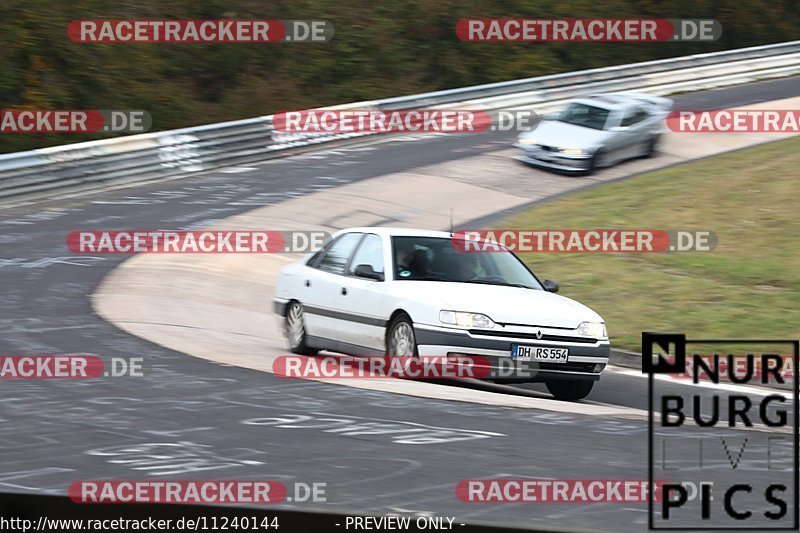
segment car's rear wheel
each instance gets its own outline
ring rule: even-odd
[[[594,381],[576,381],[554,380],[546,382],[546,386],[549,392],[558,400],[571,401],[579,400],[585,398],[590,392],[594,384]]]
[[[285,335],[288,341],[291,352],[296,354],[305,355],[315,355],[318,351],[308,346],[305,326],[303,305],[296,301],[292,301],[287,308],[285,323]]]
[[[409,316],[405,314],[400,314],[391,322],[387,330],[387,353],[388,357],[401,359],[403,370],[409,370],[414,361],[419,357],[413,324]]]

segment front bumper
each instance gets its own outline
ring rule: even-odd
[[[274,313],[282,317],[286,317],[286,310],[289,300],[277,297],[272,299]]]
[[[567,332],[548,329],[543,336],[551,340],[533,338],[530,332],[539,328],[523,328],[493,332],[486,330],[473,332],[461,329],[415,324],[415,332],[420,357],[441,357],[476,356],[489,365],[488,374],[483,379],[499,382],[539,382],[553,380],[598,380],[609,360],[610,344],[607,340],[583,339],[569,336]],[[568,348],[569,355],[566,363],[542,363],[512,359],[511,354],[513,344],[553,348]],[[558,336],[563,336],[564,340],[554,340]]]
[[[565,172],[585,172],[589,170],[591,166],[591,155],[569,155],[546,151],[533,145],[524,145],[516,143],[513,146],[521,150],[523,154],[514,158],[524,163],[536,166],[548,168]]]

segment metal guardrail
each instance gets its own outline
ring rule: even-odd
[[[78,190],[191,173],[236,164],[257,161],[310,149],[321,143],[333,144],[376,133],[290,134],[274,131],[271,115],[249,119],[47,148],[43,149],[0,155],[0,198],[15,198],[23,196],[44,196],[68,190]],[[800,73],[800,40],[783,43],[516,80],[337,106],[333,108],[394,110],[461,106],[465,108],[490,110],[529,107],[545,112],[571,98],[593,92],[626,91],[635,90],[658,94],[715,87]]]
[[[537,90],[562,89],[581,84],[615,81],[622,77],[642,76],[674,72],[683,69],[693,69],[709,65],[720,66],[733,61],[755,60],[768,57],[800,53],[800,40],[783,43],[673,58],[668,59],[566,73],[490,84],[393,98],[380,101],[383,109],[401,109],[410,102],[425,101],[432,105],[436,105]]]

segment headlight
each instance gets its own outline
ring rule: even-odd
[[[531,145],[536,144],[536,139],[534,138],[519,138],[518,140],[518,144],[525,145]]]
[[[564,149],[560,149],[559,152],[563,154],[570,155],[582,155],[588,153],[582,149],[576,148],[566,148]]]
[[[494,327],[494,322],[486,315],[478,313],[464,312],[445,310],[441,310],[439,318],[441,322],[462,327],[486,329]]]
[[[582,322],[577,329],[577,333],[582,336],[597,338],[608,338],[607,330],[605,324],[602,322]]]

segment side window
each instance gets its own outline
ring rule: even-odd
[[[382,240],[379,236],[372,234],[367,234],[355,254],[350,264],[349,274],[353,274],[357,265],[366,264],[372,266],[373,270],[380,273],[384,273],[384,266],[383,245]]]
[[[325,245],[311,256],[307,262],[306,265],[313,268],[317,268],[320,261],[324,255],[327,251],[332,245],[336,241],[331,241]]]
[[[621,126],[628,127],[638,123],[645,119],[647,115],[644,111],[637,107],[638,108],[633,108],[626,111],[621,123]]]
[[[347,263],[356,247],[363,236],[363,233],[348,233],[335,240],[322,257],[318,261],[315,268],[335,274],[344,274]]]

